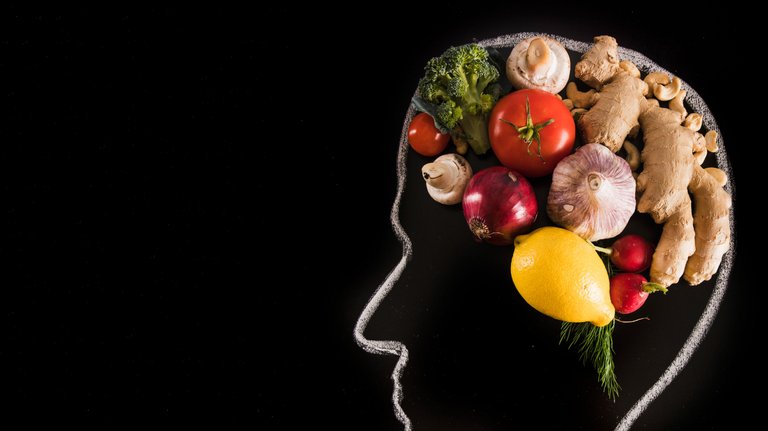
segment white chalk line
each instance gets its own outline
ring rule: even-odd
[[[716,315],[726,290],[736,252],[735,219],[735,206],[736,198],[732,172],[725,148],[723,137],[711,112],[699,94],[683,81],[681,87],[687,91],[686,100],[694,111],[702,115],[705,127],[718,133],[720,148],[716,155],[718,167],[726,173],[728,179],[725,188],[731,195],[734,203],[729,216],[731,235],[731,245],[721,264],[713,292],[693,330],[674,359],[661,376],[629,410],[616,427],[617,431],[628,430],[649,405],[657,398],[682,370],[705,337]],[[371,318],[402,274],[413,252],[412,244],[399,219],[399,209],[407,178],[406,163],[408,149],[407,128],[414,114],[413,106],[409,106],[401,132],[397,163],[397,190],[391,213],[391,223],[396,236],[401,243],[403,251],[401,259],[371,297],[361,313],[354,329],[354,336],[358,345],[369,353],[394,355],[399,357],[392,374],[393,386],[392,401],[396,417],[403,425],[406,431],[412,431],[412,424],[402,407],[403,392],[401,378],[408,359],[408,351],[404,343],[397,341],[368,340],[363,334]],[[631,61],[643,72],[659,71],[671,75],[668,71],[640,53],[630,49],[619,47],[620,56]],[[485,47],[510,48],[522,40],[542,33],[522,32],[483,40],[477,43]],[[565,38],[556,34],[543,34],[555,39],[569,49],[581,53],[587,50],[592,44]]]
[[[392,355],[399,357],[391,376],[393,383],[393,389],[392,400],[396,417],[403,425],[406,431],[412,431],[412,424],[402,407],[403,391],[401,381],[401,377],[408,360],[408,350],[404,343],[398,341],[382,340],[370,340],[364,337],[364,332],[371,318],[401,276],[412,254],[412,244],[410,239],[400,223],[399,214],[399,209],[407,178],[406,163],[408,151],[407,135],[408,127],[414,114],[413,106],[409,106],[402,128],[397,163],[397,191],[390,215],[391,223],[395,234],[402,245],[402,256],[400,260],[369,300],[358,318],[354,330],[355,342],[368,353]]]

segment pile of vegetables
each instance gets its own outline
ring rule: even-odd
[[[521,243],[537,218],[539,206],[528,178],[552,176],[545,209],[551,221],[591,244],[589,248],[575,247],[592,263],[595,253],[603,256],[606,283],[595,284],[610,308],[620,314],[630,314],[641,308],[651,292],[664,292],[683,276],[693,285],[712,278],[730,244],[728,218],[731,200],[723,189],[726,174],[715,168],[700,168],[707,151],[717,151],[716,134],[699,134],[701,115],[686,112],[679,79],[652,72],[644,78],[633,64],[619,59],[615,38],[601,35],[575,66],[575,76],[593,89],[583,92],[572,82],[565,86],[572,68],[566,50],[556,41],[542,36],[529,38],[514,47],[504,67],[497,54],[475,44],[452,47],[428,62],[412,103],[419,112],[411,122],[407,136],[413,150],[426,158],[442,154],[452,140],[457,150],[425,164],[421,171],[431,198],[444,205],[462,204],[467,224],[474,240],[502,246]],[[594,364],[600,383],[611,399],[617,397],[619,388],[614,371],[612,335],[615,322],[624,322],[618,317],[598,322],[563,320],[559,341],[577,347],[583,360]],[[665,224],[658,246],[635,234],[622,234],[635,211],[650,214],[655,222]],[[474,172],[465,157],[468,145],[479,156],[492,148],[501,165]],[[515,257],[511,278],[530,305],[547,315],[574,316],[573,307],[562,313],[540,295],[530,301],[515,279]],[[516,90],[502,96],[500,79],[503,72]],[[640,142],[632,142],[640,128],[643,132],[642,154],[638,149]],[[609,249],[591,243],[616,238]],[[692,193],[697,213],[692,215]],[[650,270],[650,282],[643,274]],[[623,149],[625,158],[615,154]],[[577,145],[577,129],[582,143]]]

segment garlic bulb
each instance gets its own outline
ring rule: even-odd
[[[587,240],[594,241],[617,236],[626,226],[635,209],[635,196],[636,184],[628,163],[601,144],[588,144],[581,147],[573,154],[560,161],[553,172],[552,182],[548,198],[547,211],[551,220]]]

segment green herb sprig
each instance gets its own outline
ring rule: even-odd
[[[612,336],[615,325],[615,319],[603,327],[598,327],[588,322],[576,323],[562,322],[559,344],[568,343],[568,349],[578,344],[578,352],[583,363],[590,361],[598,373],[598,379],[602,388],[609,398],[615,401],[620,389],[614,370],[613,349],[613,343]]]

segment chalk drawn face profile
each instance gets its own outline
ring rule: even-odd
[[[398,186],[391,212],[391,220],[394,233],[402,245],[402,257],[386,278],[378,287],[362,311],[354,328],[354,338],[360,347],[370,353],[397,356],[397,361],[392,373],[393,388],[392,401],[395,415],[405,430],[413,429],[411,420],[402,406],[402,398],[409,389],[402,386],[401,377],[409,358],[409,350],[403,342],[395,340],[369,340],[365,336],[366,327],[382,302],[397,284],[414,252],[410,236],[400,223],[400,209],[407,178],[406,160],[409,150],[407,139],[407,128],[415,112],[411,106],[405,116],[399,145],[396,170]],[[686,365],[711,326],[727,288],[727,284],[735,255],[734,210],[730,213],[731,247],[724,257],[709,298],[692,330],[672,361],[658,378],[631,407],[617,421],[616,430],[627,430],[656,398],[667,388]],[[734,197],[735,192],[724,139],[710,110],[695,90],[683,81],[683,87],[687,92],[686,101],[694,112],[701,113],[705,129],[717,131],[721,139],[720,149],[716,154],[717,166],[729,176],[724,189]],[[659,71],[671,75],[669,72],[638,52],[620,46],[619,51],[622,58],[631,61],[644,73]],[[522,40],[534,36],[534,33],[515,33],[477,42],[482,46],[498,48],[510,48]],[[579,53],[585,52],[591,44],[553,35],[546,35],[559,41],[569,50]],[[420,184],[411,187],[424,187]]]

